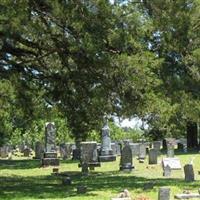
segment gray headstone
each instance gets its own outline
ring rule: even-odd
[[[172,145],[168,145],[167,148],[167,157],[172,158],[174,157],[174,146]]]
[[[56,143],[55,139],[56,135],[56,131],[55,124],[54,122],[49,122],[45,124],[45,149],[44,158],[42,158],[42,166],[58,166],[59,164],[59,159],[57,158]]]
[[[170,200],[170,188],[161,187],[160,189],[159,187],[158,200]]]
[[[149,164],[157,164],[158,151],[155,149],[150,149],[149,152]]]
[[[190,182],[194,181],[195,180],[194,175],[193,165],[192,164],[188,164],[184,166],[185,180],[185,181]]]
[[[60,154],[61,158],[66,159],[70,158],[71,157],[72,147],[71,149],[71,144],[69,143],[63,143],[61,144],[60,145]]]
[[[3,158],[7,158],[9,153],[9,147],[6,145],[2,146],[4,147],[0,147],[0,156]]]
[[[138,143],[131,143],[129,144],[131,149],[132,149],[132,153],[133,157],[139,156],[139,148],[140,144]]]
[[[139,159],[145,159],[146,157],[146,145],[143,143],[142,142],[139,146],[139,157],[138,155]]]
[[[132,157],[132,151],[129,145],[125,145],[125,146],[122,150],[120,162],[120,170],[125,171],[131,171],[133,167],[132,164],[133,164]]]
[[[97,142],[81,142],[81,162],[86,163],[94,163],[98,162],[97,146]]]
[[[82,174],[84,175],[88,175],[89,171],[88,166],[89,168],[88,163],[82,163],[81,168],[82,166]]]
[[[170,177],[171,175],[171,169],[169,165],[168,165],[164,167],[163,168],[163,176],[166,177]]]
[[[171,170],[175,170],[176,168],[176,170],[181,169],[181,165],[180,160],[179,158],[163,158],[162,162],[163,166],[164,169],[168,164],[170,166]]]
[[[153,144],[153,148],[159,151],[160,151],[161,145],[161,141],[154,141]]]
[[[38,141],[35,143],[35,158],[37,159],[41,159],[43,156],[44,151],[44,147],[42,143]]]
[[[102,129],[102,135],[101,152],[99,158],[101,162],[111,161],[115,161],[116,160],[116,156],[113,153],[113,151],[111,147],[111,146],[110,129],[108,125],[108,123],[106,123]]]
[[[45,151],[48,152],[56,152],[56,148],[55,137],[56,132],[55,123],[53,122],[48,122],[50,123],[46,123],[45,130]]]

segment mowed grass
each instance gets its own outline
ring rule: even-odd
[[[190,162],[192,158],[195,172],[195,182],[189,183],[185,182],[183,169],[181,170],[172,171],[172,176],[168,178],[162,176],[162,169],[161,164],[148,166],[148,160],[147,158],[143,164],[139,163],[137,159],[133,158],[135,169],[130,173],[125,173],[119,172],[119,156],[115,162],[103,163],[88,175],[90,176],[82,176],[77,162],[69,160],[65,161],[61,161],[60,172],[65,172],[72,178],[72,185],[70,186],[62,185],[62,181],[60,177],[51,175],[52,171],[52,168],[40,168],[40,161],[24,158],[18,158],[11,160],[0,160],[0,199],[10,199],[15,200],[22,199],[26,200],[35,199],[50,199],[91,200],[108,200],[112,197],[115,197],[118,193],[124,189],[128,189],[130,192],[133,198],[144,196],[148,197],[152,200],[156,200],[158,195],[158,188],[161,187],[166,186],[171,188],[171,199],[174,199],[175,194],[184,192],[182,190],[189,190],[192,192],[196,192],[200,186],[200,175],[198,175],[198,170],[200,170],[200,155],[194,152],[185,154],[177,153],[176,157],[180,158],[182,166]],[[88,192],[85,194],[76,194],[76,186],[82,184],[88,186]],[[153,183],[154,187],[153,189],[145,190],[143,188],[146,183]],[[159,155],[159,162],[161,162],[163,156],[165,155]]]

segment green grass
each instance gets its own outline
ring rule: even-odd
[[[195,177],[196,181],[192,183],[186,183],[184,180],[184,175],[183,170],[172,171],[172,175],[169,179],[162,176],[162,168],[160,164],[148,168],[147,159],[144,164],[138,163],[138,160],[134,159],[135,170],[130,173],[125,173],[119,172],[119,157],[116,162],[102,163],[101,167],[97,168],[86,177],[81,175],[80,170],[78,167],[78,163],[73,161],[61,161],[60,170],[62,172],[67,172],[70,176],[72,180],[72,186],[66,186],[62,185],[61,177],[51,175],[52,168],[40,168],[40,161],[36,160],[30,160],[21,158],[17,158],[14,160],[0,160],[0,199],[16,199],[14,200],[23,199],[59,199],[82,200],[108,200],[112,197],[114,197],[123,189],[128,189],[134,198],[142,195],[149,197],[153,200],[157,199],[158,187],[167,186],[171,188],[171,200],[175,194],[183,192],[184,189],[188,189],[193,192],[197,192],[197,190],[200,186],[200,175],[198,175],[198,170],[200,170],[200,156],[196,153],[188,153],[186,154],[178,154],[177,157],[179,157],[183,166],[189,162],[191,157],[195,157],[194,161]],[[80,184],[87,185],[88,189],[87,194],[76,194],[76,186]],[[150,182],[154,182],[154,188],[150,190],[143,190],[144,184]],[[160,162],[163,156],[159,156],[159,160]]]

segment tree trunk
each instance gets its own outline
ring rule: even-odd
[[[187,123],[187,147],[190,148],[197,148],[198,146],[198,127],[196,122],[192,122],[190,121],[188,122]]]

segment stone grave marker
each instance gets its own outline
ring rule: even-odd
[[[44,158],[42,158],[42,166],[58,166],[59,164],[59,159],[57,157],[56,147],[55,138],[56,131],[55,124],[54,122],[47,122],[45,126],[45,149]]]
[[[7,145],[3,145],[5,146],[0,147],[0,156],[3,158],[7,158],[9,153],[9,147]]]
[[[140,144],[138,143],[131,143],[129,144],[131,149],[132,149],[132,153],[133,157],[139,156],[139,148]]]
[[[194,175],[193,165],[191,164],[186,164],[184,167],[185,181],[189,182],[193,182],[195,180]]]
[[[102,137],[101,150],[99,158],[100,162],[105,162],[114,161],[116,160],[116,156],[115,156],[111,147],[111,146],[110,129],[107,122],[106,123],[102,129]]]
[[[122,171],[126,171],[128,172],[132,171],[133,167],[134,169],[132,158],[132,151],[129,145],[125,145],[125,146],[122,150],[120,162],[120,170]]]
[[[163,158],[162,162],[163,166],[164,169],[167,165],[172,169],[170,170],[177,170],[181,169],[181,165],[180,160],[179,158]]]
[[[157,149],[155,150],[160,151],[161,147],[161,141],[154,141],[153,144],[153,149]]]
[[[170,200],[170,188],[162,187],[160,188],[159,189],[158,196],[158,200]]]
[[[157,164],[158,150],[156,149],[150,149],[149,152],[149,162],[150,166],[152,164]]]
[[[163,167],[163,176],[166,177],[170,177],[171,175],[171,169],[169,165],[165,165],[167,166]]]
[[[70,158],[71,156],[72,149],[71,148],[71,144],[69,143],[63,143],[61,144],[60,145],[60,154],[61,158],[66,159]]]
[[[44,152],[44,147],[42,143],[38,141],[35,143],[35,159],[42,159]]]
[[[138,155],[139,160],[144,160],[146,157],[146,145],[143,143],[142,142],[139,146],[139,157]]]
[[[117,150],[116,143],[111,143],[111,148],[113,152],[114,155],[117,155]]]

